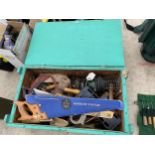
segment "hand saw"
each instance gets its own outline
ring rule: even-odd
[[[94,112],[98,112],[108,110],[123,110],[123,102],[118,100],[99,99],[87,98],[81,98],[69,97],[61,96],[43,95],[36,95],[30,94],[25,96],[27,104],[38,104],[41,112],[46,113],[49,119],[50,118],[60,117],[77,115],[89,113]]]

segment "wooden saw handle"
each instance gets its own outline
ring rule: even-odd
[[[41,120],[48,119],[47,115],[45,114],[47,113],[43,113],[41,112],[38,104],[34,104],[32,105],[22,101],[17,101],[17,103],[16,103],[20,114],[21,116],[22,117],[18,118],[19,121],[23,121],[32,120],[30,121],[35,120]]]

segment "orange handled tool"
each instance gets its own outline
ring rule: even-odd
[[[80,90],[78,89],[66,88],[64,88],[64,92],[69,93],[76,95],[80,93]]]
[[[29,121],[29,120],[34,121],[45,120],[49,118],[47,116],[46,113],[42,113],[40,110],[40,108],[38,104],[29,104],[25,102],[21,101],[17,101],[16,105],[17,105],[19,112],[21,116],[21,117],[17,119],[20,121]]]

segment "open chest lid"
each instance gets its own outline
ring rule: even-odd
[[[37,68],[35,67],[44,68],[103,68],[124,68],[124,61],[123,48],[121,28],[121,20],[78,20],[76,21],[53,22],[43,23],[37,23],[33,34],[25,64],[26,67]]]

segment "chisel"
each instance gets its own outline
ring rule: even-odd
[[[144,106],[142,102],[141,114],[143,123],[146,127],[148,125],[147,116],[146,117],[147,113],[147,110]]]
[[[152,107],[152,114],[153,126],[155,130],[155,110],[153,106]]]
[[[151,113],[151,109],[148,105],[147,109],[147,113],[148,123],[150,125],[152,125],[152,120]]]

